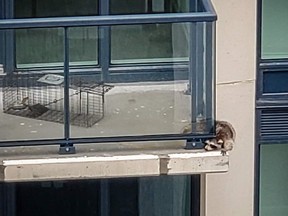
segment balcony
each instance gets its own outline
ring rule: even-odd
[[[1,181],[29,181],[61,179],[102,178],[190,174],[213,172],[224,172],[228,170],[228,156],[222,156],[220,152],[207,152],[203,151],[204,141],[214,137],[215,101],[215,27],[216,15],[210,2],[203,0],[192,6],[189,13],[169,13],[121,15],[7,19],[0,20],[0,31],[6,42],[3,63],[0,122]],[[183,127],[191,129],[183,134]],[[123,54],[122,49],[130,50]]]

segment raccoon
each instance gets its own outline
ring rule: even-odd
[[[215,128],[216,136],[214,139],[208,140],[205,141],[205,150],[209,151],[214,150],[221,150],[222,155],[226,155],[226,152],[232,150],[235,142],[236,136],[236,132],[234,128],[229,122],[225,121],[221,121],[217,120],[216,123]],[[182,133],[186,134],[192,132],[192,128],[191,125],[187,125],[189,126],[185,126],[182,130]],[[197,131],[197,126],[196,129]]]

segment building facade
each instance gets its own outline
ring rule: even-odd
[[[287,135],[287,74],[287,12],[288,6],[285,0],[270,1],[266,0],[225,1],[213,0],[213,4],[217,14],[216,31],[215,67],[216,71],[216,103],[215,110],[210,110],[198,101],[199,110],[205,110],[206,117],[216,111],[216,118],[230,121],[237,131],[235,148],[229,155],[229,171],[219,174],[213,169],[192,175],[149,177],[134,176],[134,178],[98,179],[66,181],[46,181],[31,183],[6,183],[1,187],[3,200],[0,204],[0,215],[15,216],[45,214],[65,215],[69,214],[104,215],[138,215],[247,216],[287,215],[286,182],[287,176],[285,172]],[[127,26],[115,25],[110,28],[103,26],[74,27],[69,30],[70,69],[77,74],[83,72],[94,73],[108,83],[132,83],[142,81],[187,81],[182,85],[174,84],[173,105],[177,105],[178,112],[173,114],[173,122],[183,118],[182,105],[177,97],[177,88],[189,91],[190,81],[186,72],[189,67],[191,44],[187,38],[191,35],[191,26],[184,21],[179,23],[137,24]],[[60,1],[46,3],[30,0],[2,1],[2,10],[0,14],[2,19],[113,15],[122,15],[149,14],[185,14],[189,12],[204,12],[199,1],[176,0],[172,1],[127,1],[111,0],[109,5],[106,1]],[[12,32],[6,31],[5,37],[1,36],[1,48],[0,57],[5,72],[43,70],[61,70],[65,57],[61,51],[65,45],[62,36],[68,33],[57,27],[52,28],[26,29],[20,28]],[[33,128],[17,134],[16,138],[23,139],[37,138],[37,134],[45,138],[58,137],[65,131],[60,127],[51,135],[35,129],[33,124],[21,120],[16,123],[21,128],[25,122]],[[125,130],[119,124],[116,131],[121,134],[127,131],[139,135],[135,126]],[[90,135],[80,129],[71,130],[72,135],[85,137]],[[9,141],[16,134],[6,132],[2,136]],[[116,115],[122,110],[120,106],[109,110]],[[203,39],[197,42],[209,48],[209,43]],[[205,36],[209,35],[209,31],[203,31],[208,27],[199,25]],[[135,104],[136,100],[132,97],[128,103]],[[210,69],[205,67],[202,72]],[[142,104],[137,109],[146,106]],[[143,154],[143,148],[138,153]],[[5,121],[9,119],[0,117]]]

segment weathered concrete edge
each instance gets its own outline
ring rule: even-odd
[[[208,153],[196,153],[198,154],[192,153],[175,153],[161,155],[153,154],[141,154],[117,156],[110,156],[78,157],[57,158],[41,159],[4,160],[0,164],[0,181],[9,182],[41,181],[62,180],[85,179],[115,178],[134,177],[168,175],[183,175],[207,173],[227,172],[229,167],[229,156],[223,156],[219,153],[214,152]]]

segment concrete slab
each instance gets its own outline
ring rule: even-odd
[[[114,178],[133,177],[168,175],[185,175],[207,173],[224,172],[228,171],[229,155],[224,156],[218,151],[209,152],[202,150],[183,150],[184,142],[178,142],[172,142],[128,143],[119,143],[79,145],[77,148],[77,154],[73,155],[57,155],[58,146],[9,148],[0,148],[0,181],[9,182],[40,181],[53,180]]]

